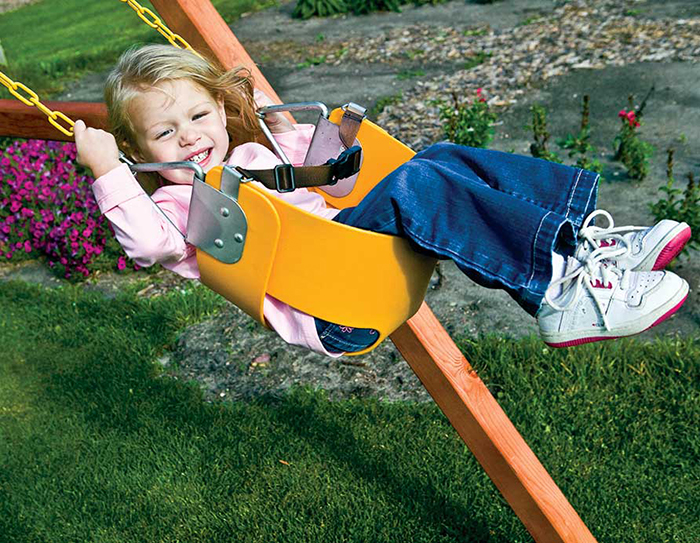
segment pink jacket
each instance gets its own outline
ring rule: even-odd
[[[191,185],[171,185],[160,188],[149,198],[125,164],[98,178],[93,184],[92,188],[100,209],[112,224],[117,238],[128,256],[144,268],[158,262],[164,267],[187,278],[199,278],[195,247],[185,242],[181,235],[154,205],[154,201],[181,232],[186,233],[187,219],[192,190]],[[303,346],[326,355],[335,356],[324,349],[317,335],[313,317],[297,310],[270,296],[266,296],[263,309],[265,318],[273,329],[288,343]],[[281,162],[276,155],[260,144],[248,143],[235,147],[227,163],[250,169],[270,169]],[[294,165],[302,165],[314,130],[313,125],[296,125],[296,130],[276,135],[276,139]],[[330,219],[337,214],[338,210],[326,207],[324,199],[319,195],[302,188],[290,193],[279,193],[272,191],[275,195],[309,212]]]

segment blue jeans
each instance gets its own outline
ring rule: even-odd
[[[552,276],[552,251],[572,254],[576,244],[576,236],[584,219],[596,207],[598,174],[538,159],[490,150],[465,147],[449,143],[438,143],[417,154],[386,177],[355,207],[342,210],[333,220],[355,227],[407,238],[416,250],[433,257],[453,260],[459,269],[479,285],[506,290],[523,309],[533,316],[537,313]],[[317,327],[326,335],[320,339],[332,351],[354,352],[341,346],[364,348],[370,345],[366,332],[342,331],[340,326],[317,320]],[[360,341],[353,343],[353,333]]]

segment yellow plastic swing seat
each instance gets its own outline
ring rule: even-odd
[[[197,249],[197,259],[203,283],[232,302],[259,322],[266,324],[263,314],[263,300],[267,294],[301,311],[325,320],[351,327],[372,328],[379,332],[379,340],[371,347],[355,354],[362,354],[371,350],[417,311],[423,300],[436,261],[413,251],[405,239],[354,228],[316,216],[289,204],[253,183],[241,184],[238,201],[247,216],[248,230],[242,258],[234,264],[225,264]],[[363,165],[352,193],[342,198],[336,198],[318,190],[330,205],[340,209],[355,205],[385,176],[414,155],[411,150],[373,123],[364,120],[356,137],[363,149]],[[216,189],[220,188],[222,167],[217,167],[207,173],[206,182]],[[339,109],[331,113],[330,120],[338,124],[343,112]]]

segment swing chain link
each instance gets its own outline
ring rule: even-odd
[[[121,0],[134,10],[141,19],[149,26],[155,29],[169,41],[173,45],[179,48],[183,48],[195,52],[193,48],[179,35],[174,33],[164,25],[160,18],[151,10],[142,6],[135,0]]]
[[[64,134],[70,137],[73,137],[73,129],[74,123],[71,119],[61,112],[52,110],[42,103],[38,95],[32,90],[23,84],[19,82],[14,81],[0,71],[0,81],[8,90],[12,95],[26,105],[37,107],[41,112],[45,114],[52,125]],[[63,126],[59,121],[59,119],[64,122],[67,126]],[[26,96],[17,91],[20,90],[26,94]]]

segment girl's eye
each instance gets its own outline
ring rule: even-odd
[[[209,113],[207,112],[202,112],[197,114],[196,113],[193,117],[193,120],[196,120],[201,118],[207,115]]]
[[[164,137],[170,133],[172,129],[168,129],[158,134],[157,135],[155,139],[158,140]]]

